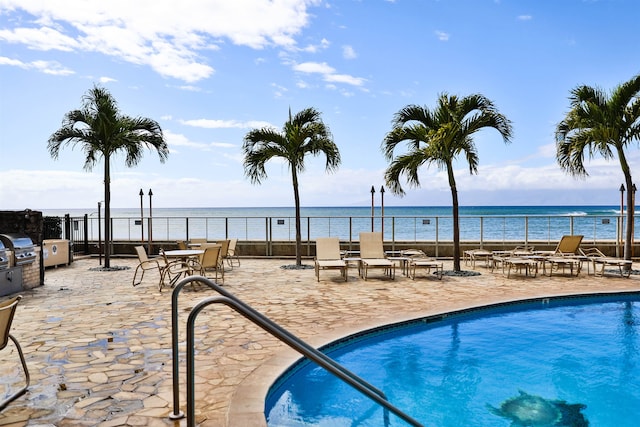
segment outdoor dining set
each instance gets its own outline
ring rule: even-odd
[[[181,278],[192,275],[199,275],[212,278],[217,282],[224,283],[224,277],[225,269],[232,269],[236,266],[240,267],[240,259],[236,250],[237,239],[225,239],[215,242],[211,242],[204,239],[195,239],[189,242],[183,241],[176,242],[178,249],[172,250],[159,249],[159,258],[149,258],[144,246],[136,246],[135,248],[139,263],[134,273],[132,283],[134,287],[142,282],[146,270],[156,270],[161,274],[158,285],[160,292],[164,286],[173,287]],[[137,280],[139,270],[141,273],[139,279]]]

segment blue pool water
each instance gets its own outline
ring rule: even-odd
[[[325,353],[367,381],[384,391],[390,402],[426,426],[441,427],[498,427],[502,426],[569,427],[638,427],[640,423],[640,294],[620,296],[568,298],[515,304],[414,322],[350,338],[326,348]],[[274,384],[267,397],[265,411],[269,426],[383,426],[383,413],[380,407],[312,362],[303,361],[295,366]],[[405,422],[391,413],[389,426],[406,426]]]

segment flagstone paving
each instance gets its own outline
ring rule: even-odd
[[[171,350],[171,290],[157,291],[158,273],[148,271],[141,286],[132,287],[131,282],[137,260],[112,258],[112,265],[131,267],[121,271],[93,271],[99,260],[87,258],[74,261],[70,266],[46,270],[44,286],[24,292],[11,331],[23,348],[31,376],[30,390],[0,413],[0,426],[59,426],[185,426],[187,421],[169,419],[173,412]],[[295,270],[279,268],[293,261],[278,259],[242,259],[242,265],[226,272],[224,288],[310,344],[317,346],[349,333],[379,325],[483,304],[535,297],[602,292],[640,291],[640,275],[629,278],[589,276],[583,272],[579,277],[553,276],[524,277],[519,275],[506,278],[503,274],[476,266],[479,276],[410,279],[399,273],[393,281],[373,271],[366,282],[358,277],[356,270],[350,270],[349,282],[342,281],[337,271],[323,271],[317,283],[313,269]],[[264,426],[263,401],[269,385],[298,355],[262,330],[224,306],[208,306],[196,320],[196,419],[199,426]],[[180,410],[185,412],[185,327],[190,309],[205,298],[218,295],[208,288],[186,286],[179,299],[180,351]],[[0,396],[21,385],[17,353],[11,342],[0,354]],[[450,262],[445,262],[445,270],[451,268]]]

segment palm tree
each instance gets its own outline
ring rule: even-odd
[[[110,226],[110,162],[113,155],[119,152],[126,153],[125,163],[127,167],[135,166],[141,160],[144,148],[155,148],[162,163],[167,159],[169,151],[159,124],[152,119],[122,115],[113,96],[104,88],[95,86],[82,97],[82,109],[69,111],[64,117],[61,128],[51,135],[48,141],[48,149],[51,156],[57,160],[62,147],[69,145],[73,147],[79,145],[86,155],[84,169],[90,172],[100,158],[104,158],[104,195],[105,217],[105,246],[104,250],[105,268],[110,268],[111,231]]]
[[[340,154],[337,146],[333,141],[332,136],[328,128],[322,121],[319,112],[311,107],[298,112],[294,117],[289,109],[289,118],[280,132],[273,128],[267,127],[252,130],[245,136],[243,146],[245,175],[255,184],[261,183],[262,179],[267,177],[265,166],[266,162],[274,158],[280,158],[287,162],[291,172],[295,204],[296,252],[296,265],[301,267],[301,236],[299,182],[298,175],[305,170],[304,158],[308,154],[316,155],[324,154],[326,158],[326,171],[330,172],[337,169],[341,161]]]
[[[592,159],[597,153],[607,160],[618,157],[627,188],[627,210],[624,252],[624,259],[631,261],[634,214],[633,184],[630,167],[625,154],[626,147],[635,141],[637,144],[640,134],[640,74],[630,80],[616,87],[609,95],[602,90],[585,85],[578,86],[572,90],[569,98],[571,109],[557,126],[556,135],[557,161],[563,170],[576,177],[588,177],[584,164],[585,151]]]
[[[436,108],[432,110],[428,108],[415,105],[408,105],[395,114],[392,124],[393,128],[385,137],[382,144],[383,153],[390,164],[385,173],[385,183],[392,192],[401,196],[405,194],[400,182],[401,175],[405,175],[410,186],[420,187],[418,171],[423,164],[429,165],[433,163],[440,169],[447,172],[452,198],[454,256],[454,271],[460,271],[460,245],[458,193],[454,173],[454,162],[459,154],[463,154],[468,162],[471,174],[477,173],[479,158],[472,138],[475,133],[485,128],[494,128],[501,134],[505,143],[510,142],[512,131],[511,122],[499,113],[492,102],[480,94],[474,94],[462,98],[444,93],[439,96]],[[410,152],[394,157],[395,147],[402,142],[407,143]]]

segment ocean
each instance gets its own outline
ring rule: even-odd
[[[153,240],[185,240],[204,237],[213,240],[225,237],[235,237],[246,240],[295,240],[295,212],[293,207],[195,208],[154,208],[151,215],[147,205],[141,215],[140,209],[112,208],[113,236],[115,240],[148,240],[148,226],[151,221]],[[614,241],[619,238],[620,206],[460,206],[461,241],[535,241],[550,242],[559,240],[563,234],[583,234],[586,241]],[[451,207],[384,206],[384,216],[381,206],[374,206],[373,215],[371,207],[301,207],[303,241],[323,236],[337,236],[344,240],[358,240],[359,231],[384,231],[385,240],[414,241],[452,241],[452,216]],[[89,239],[96,239],[99,231],[97,209],[71,209],[67,210],[43,210],[44,216],[63,216],[67,214],[74,219],[87,216]]]

